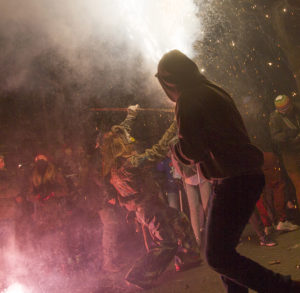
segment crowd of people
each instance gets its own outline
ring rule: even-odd
[[[48,150],[36,152],[28,166],[9,169],[6,165],[6,156],[0,155],[0,225],[2,257],[4,249],[16,244],[26,250],[34,249],[39,259],[46,267],[64,272],[83,268],[92,262],[98,264],[97,269],[113,273],[122,270],[120,251],[120,226],[125,223],[131,230],[136,224],[142,232],[145,243],[145,254],[135,261],[125,277],[127,283],[144,289],[152,287],[155,281],[174,259],[176,271],[182,271],[200,265],[204,256],[210,266],[220,274],[228,292],[248,292],[248,288],[261,292],[300,292],[299,282],[273,272],[238,254],[236,249],[245,226],[249,221],[258,236],[260,245],[270,247],[278,244],[271,236],[272,231],[294,231],[300,227],[287,216],[287,210],[299,210],[300,196],[300,109],[290,96],[282,95],[275,98],[275,109],[268,122],[254,106],[250,112],[247,103],[239,105],[239,112],[232,99],[224,90],[207,80],[199,71],[195,63],[179,51],[175,50],[166,54],[159,63],[157,77],[166,94],[176,105],[176,118],[157,143],[140,152],[131,131],[139,111],[139,105],[129,106],[127,116],[122,123],[112,126],[108,132],[99,134],[95,143],[98,158],[88,156],[84,146],[67,145],[52,153]],[[287,192],[286,181],[288,176],[294,186],[296,197],[292,198]],[[3,270],[8,272],[10,268],[8,264]],[[52,253],[44,254],[45,248]]]

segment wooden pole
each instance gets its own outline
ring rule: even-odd
[[[123,112],[127,111],[127,108],[90,108],[89,110],[93,112],[119,112],[117,111]],[[174,109],[162,108],[138,108],[137,111],[141,111],[156,112],[170,112],[170,113],[174,112]]]

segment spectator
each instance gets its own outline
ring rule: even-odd
[[[285,95],[279,95],[274,101],[276,109],[270,116],[270,125],[271,135],[274,142],[278,147],[283,160],[284,165],[291,180],[295,188],[298,204],[298,209],[300,206],[300,110],[298,106],[292,99]]]
[[[251,97],[247,96],[242,98],[242,102],[239,107],[252,144],[262,150],[264,155],[264,161],[263,170],[266,183],[261,197],[257,204],[257,208],[259,211],[265,226],[265,230],[268,235],[273,229],[274,224],[277,231],[294,231],[300,227],[287,220],[286,210],[285,189],[286,184],[285,184],[279,162],[279,159],[274,150],[277,148],[273,146],[268,123],[268,115],[264,112],[263,101],[259,98]]]

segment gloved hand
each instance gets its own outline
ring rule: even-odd
[[[131,114],[135,114],[140,107],[137,103],[136,105],[130,105],[127,109],[128,113]]]

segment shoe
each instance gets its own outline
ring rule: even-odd
[[[272,225],[268,226],[267,225],[264,229],[265,234],[268,235],[272,234],[275,230],[274,226]]]
[[[266,235],[260,238],[260,246],[264,246],[271,247],[278,245],[276,241],[272,240],[268,235]]]
[[[198,254],[194,254],[185,253],[187,254],[183,254],[177,255],[175,265],[175,270],[176,272],[180,272],[188,270],[194,268],[198,266],[202,263],[202,260]]]
[[[281,220],[276,227],[276,230],[279,231],[294,231],[300,228],[299,226],[292,223],[286,220],[287,221],[282,222]]]

